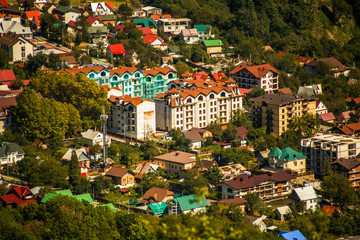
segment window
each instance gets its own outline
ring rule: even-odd
[[[214,99],[214,94],[210,94],[210,99]]]
[[[234,191],[230,188],[229,187],[227,191],[229,192],[227,193],[232,193]]]
[[[203,97],[201,95],[198,99],[198,101],[203,101]]]
[[[124,79],[129,79],[129,75],[127,74],[125,74],[124,77]]]
[[[221,97],[225,97],[226,93],[225,95],[225,92],[222,92],[221,95]]]
[[[127,182],[126,181],[126,179],[123,179],[123,183]]]
[[[106,72],[104,71],[102,72],[101,73],[102,78],[104,76],[106,76]]]
[[[169,73],[168,76],[168,78],[173,78],[174,75],[171,73]]]
[[[187,101],[187,103],[191,103],[192,101],[190,97]]]
[[[135,77],[140,77],[140,75],[141,74],[137,73],[136,72]],[[134,84],[135,84],[135,83],[134,82]]]

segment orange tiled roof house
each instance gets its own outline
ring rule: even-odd
[[[167,84],[172,81],[177,79],[176,71],[168,67],[162,68],[156,67],[145,69],[139,69],[135,67],[126,67],[124,66],[112,68],[106,68],[100,65],[90,66],[75,68],[64,69],[60,71],[74,75],[81,73],[93,80],[100,85],[105,85],[111,88],[116,87],[120,88],[124,95],[128,95],[132,97],[140,97],[143,99],[153,99],[158,93],[165,92],[168,90]]]

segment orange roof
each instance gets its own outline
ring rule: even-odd
[[[32,18],[36,16],[39,17],[40,17],[41,13],[40,15],[40,11],[36,10],[37,11],[25,11],[25,13],[28,19],[30,20],[34,19]]]
[[[168,67],[161,68],[159,67],[154,67],[149,70],[144,70],[144,76],[150,75],[154,76],[160,73],[161,74],[166,74],[170,72],[175,72],[174,70]]]
[[[131,97],[128,95],[124,95],[119,97],[111,96],[108,99],[110,102],[115,103],[117,98],[118,99],[120,100],[120,105],[124,105],[131,104],[136,107],[140,104],[146,101],[153,102],[152,100],[148,99],[142,99],[139,97]]]
[[[185,77],[191,77],[192,76],[191,73],[190,73],[187,71],[185,72],[180,76]]]
[[[269,64],[264,64],[262,65],[255,65],[251,66],[247,65],[240,65],[230,72],[230,74],[235,74],[240,71],[244,69],[246,69],[257,78],[260,78],[267,74],[270,71],[277,73],[279,73],[278,71]]]
[[[111,76],[115,74],[120,75],[122,75],[126,73],[126,72],[133,73],[137,71],[138,70],[135,66],[131,67],[122,66],[115,69],[111,69],[110,71],[110,74]]]
[[[179,91],[175,88],[173,88],[166,93],[179,93]]]
[[[144,36],[143,39],[145,44],[150,44],[157,40],[158,38],[162,43],[162,39],[161,38],[156,36],[153,34],[148,34]]]

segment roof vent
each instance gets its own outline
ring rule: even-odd
[[[178,156],[179,154],[179,152],[177,152],[176,151],[175,156]]]

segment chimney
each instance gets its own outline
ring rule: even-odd
[[[179,152],[177,152],[176,151],[175,156],[178,156],[179,154]]]

